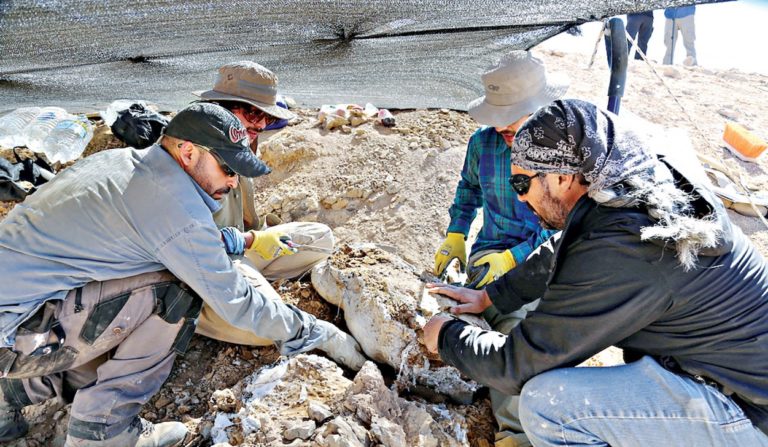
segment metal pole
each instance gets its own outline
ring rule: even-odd
[[[623,21],[618,18],[611,18],[609,22],[611,45],[611,74],[608,91],[608,110],[616,114],[619,113],[621,98],[623,94],[626,81],[626,75],[628,59],[628,51],[626,33]]]

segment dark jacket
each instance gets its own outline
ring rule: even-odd
[[[640,240],[640,228],[654,224],[644,210],[601,207],[585,195],[572,210],[562,236],[552,250],[539,249],[538,259],[531,259],[486,289],[495,305],[505,313],[541,296],[541,303],[506,337],[497,333],[465,328],[466,323],[454,321],[444,326],[438,339],[441,358],[470,377],[505,393],[517,394],[527,380],[547,370],[574,366],[613,344],[635,354],[654,356],[665,366],[679,373],[707,378],[720,384],[725,393],[733,395],[756,425],[768,434],[768,274],[765,261],[739,229],[732,226],[719,202],[712,210],[725,231],[721,245],[700,255],[698,267],[688,272],[683,270],[670,247]]]

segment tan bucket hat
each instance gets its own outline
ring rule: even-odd
[[[569,87],[569,82],[566,76],[548,75],[542,61],[527,51],[517,50],[505,55],[481,77],[485,90],[485,96],[472,101],[468,106],[468,112],[478,123],[495,127],[505,127],[534,112],[541,107],[563,96]]]
[[[219,68],[213,90],[192,92],[193,94],[209,101],[223,100],[244,102],[250,104],[271,115],[281,119],[294,119],[295,114],[277,105],[277,88],[278,78],[274,73],[261,65],[250,61],[241,61],[224,65]]]

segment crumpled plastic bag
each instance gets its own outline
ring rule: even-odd
[[[131,147],[142,149],[148,147],[156,142],[169,122],[167,118],[160,114],[145,107],[139,103],[134,103],[124,110],[117,112],[117,118],[111,126],[113,134]]]
[[[27,195],[35,191],[37,186],[44,184],[52,175],[53,169],[42,160],[38,159],[34,161],[30,159],[21,160],[19,156],[16,154],[17,163],[12,163],[4,158],[0,158],[0,201],[23,201]]]

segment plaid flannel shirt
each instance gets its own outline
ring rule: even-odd
[[[556,232],[542,228],[536,215],[523,203],[519,201],[508,180],[511,175],[511,151],[500,134],[493,128],[484,126],[476,131],[470,139],[460,180],[457,187],[453,205],[449,209],[451,221],[448,231],[468,235],[471,225],[477,214],[477,209],[483,207],[483,225],[472,247],[472,252],[491,249],[510,249],[517,264],[522,263],[535,248]]]

